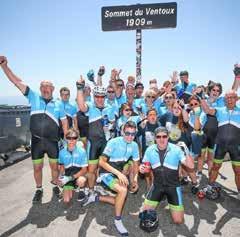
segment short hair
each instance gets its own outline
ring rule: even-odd
[[[137,129],[137,128],[136,124],[132,121],[127,121],[123,126],[123,131],[124,131],[128,128],[132,128]]]
[[[230,90],[225,93],[225,97],[229,95],[233,95],[237,97],[235,98],[238,98],[236,91],[231,89],[232,90]]]
[[[60,94],[65,91],[69,92],[70,94],[70,89],[67,87],[62,87],[60,90]]]
[[[123,85],[125,85],[123,80],[119,78],[117,80],[116,78],[116,83],[120,81],[121,83],[122,81]]]
[[[162,132],[168,135],[169,133],[169,132],[166,127],[161,126],[159,127],[154,130],[154,133],[155,137],[158,133]]]
[[[155,112],[157,116],[157,110],[154,108],[152,108],[148,110],[146,114],[148,115],[146,116],[148,116],[150,112]]]
[[[219,95],[223,94],[222,93],[222,84],[220,83],[216,83],[211,81],[211,83],[209,83],[208,87],[206,88],[208,88],[207,92],[209,92],[206,94],[210,95],[210,91],[215,87],[218,87],[219,89]]]
[[[41,80],[40,86],[44,86],[45,85],[43,84],[48,85],[52,87],[54,87],[52,82],[48,80],[43,80],[42,82]]]
[[[66,137],[73,136],[79,137],[79,133],[77,129],[73,128],[69,128],[71,129],[68,129],[66,133]]]
[[[150,95],[152,95],[156,97],[157,95],[155,91],[151,89],[149,89],[145,91],[145,98]]]
[[[191,100],[195,100],[199,102],[200,104],[200,100],[199,97],[195,96],[197,95],[192,95],[188,100],[188,104]]]
[[[144,89],[144,87],[143,83],[139,82],[137,82],[135,86],[135,90],[136,89],[140,87]]]
[[[123,113],[123,110],[127,108],[130,108],[132,110],[131,106],[127,103],[123,103],[120,108],[120,115],[124,114]]]
[[[189,76],[189,75],[188,71],[184,70],[186,71],[181,71],[180,73],[180,77],[183,76]]]

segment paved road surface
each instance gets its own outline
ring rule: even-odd
[[[100,203],[90,205],[84,208],[80,206],[78,202],[74,201],[72,207],[67,210],[63,208],[62,203],[52,197],[51,187],[49,184],[49,169],[45,159],[44,176],[44,196],[42,204],[32,206],[31,202],[34,190],[33,175],[30,158],[0,171],[0,236],[17,236],[21,237],[30,236],[39,237],[48,236],[56,236],[60,237],[71,236],[89,237],[118,236],[113,225],[113,208],[109,205]],[[171,223],[169,211],[163,202],[158,209],[160,222],[158,230],[151,234],[147,235],[138,228],[138,220],[137,216],[130,215],[129,212],[136,212],[139,208],[143,200],[142,195],[144,191],[144,182],[141,180],[141,188],[137,195],[129,195],[124,211],[124,222],[131,236],[141,237],[142,236],[164,236],[168,237],[183,236],[215,236],[240,237],[240,201],[236,199],[235,186],[230,162],[225,162],[221,172],[225,174],[228,178],[227,180],[217,179],[224,186],[222,198],[217,202],[210,201],[206,199],[200,201],[189,192],[190,187],[184,187],[185,224],[178,226]],[[206,182],[206,176],[203,181]]]

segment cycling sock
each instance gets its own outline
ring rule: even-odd
[[[40,187],[36,187],[36,191],[37,190],[43,191],[43,190],[42,186],[38,186]]]
[[[119,217],[115,217],[115,218],[114,222],[115,226],[120,234],[123,235],[127,236],[128,235],[128,231],[127,230],[124,226],[122,222],[121,217],[120,216],[120,220],[116,219],[117,218]]]

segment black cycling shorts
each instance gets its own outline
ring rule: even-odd
[[[53,163],[57,162],[58,158],[59,150],[57,141],[52,141],[48,139],[44,138],[39,138],[32,136],[31,143],[31,151],[32,159],[34,164],[39,164],[43,163],[44,154],[46,153],[48,156],[50,160],[50,162],[54,162]]]
[[[183,211],[184,209],[183,205],[183,201],[181,187],[170,187],[158,185],[153,184],[150,189],[145,199],[144,204],[149,205],[155,207],[159,204],[160,200],[161,202],[165,196],[166,196],[171,210],[178,211]]]
[[[98,164],[98,162],[100,155],[102,155],[103,152],[107,142],[103,139],[98,139],[100,140],[89,140],[88,142],[87,151],[88,149],[89,164]]]
[[[214,163],[222,163],[225,156],[227,152],[229,153],[232,163],[238,166],[240,165],[240,145],[229,145],[217,144],[216,147],[214,159]]]

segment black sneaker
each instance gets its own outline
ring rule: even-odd
[[[56,197],[60,198],[61,196],[61,192],[58,186],[56,186],[52,188],[53,193]]]
[[[78,194],[77,201],[82,202],[86,199],[86,196],[84,191],[80,190]]]
[[[42,201],[43,191],[38,189],[39,190],[36,190],[35,194],[32,201],[33,205],[35,203],[40,203]]]

